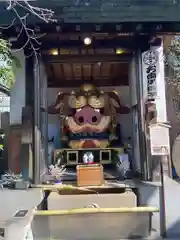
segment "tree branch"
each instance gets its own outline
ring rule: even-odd
[[[44,36],[44,34],[40,36],[36,37],[35,31],[27,26],[27,20],[30,15],[36,16],[38,18],[46,23],[55,22],[57,20],[53,19],[54,13],[55,12],[50,9],[46,9],[39,7],[32,6],[27,0],[22,1],[20,2],[17,0],[8,0],[7,3],[7,10],[10,11],[10,10],[14,12],[15,16],[15,18],[9,26],[5,28],[1,26],[1,29],[7,29],[13,26],[14,25],[16,20],[20,21],[21,26],[20,30],[17,36],[17,41],[23,33],[24,34],[26,35],[27,39],[26,43],[19,49],[14,51],[18,51],[22,49],[23,49],[29,45],[32,52],[30,56],[34,55],[37,61],[38,59],[38,53],[39,47],[36,47],[41,45],[40,41],[38,39]],[[17,7],[21,8],[27,12],[24,16],[20,16],[18,12]]]
[[[10,0],[8,1],[8,5],[7,9],[10,10],[15,7],[18,6],[24,9],[28,12],[40,19],[47,23],[52,22],[56,22],[56,19],[53,19],[54,13],[55,12],[50,9],[46,9],[39,7],[35,7],[30,4],[27,0],[21,1],[21,3],[17,0]]]

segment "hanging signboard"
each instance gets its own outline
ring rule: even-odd
[[[159,125],[159,124],[156,125],[148,127],[150,128],[150,139],[151,155],[169,155],[170,153],[169,133],[169,127]]]
[[[157,96],[157,75],[159,71],[158,60],[158,52],[154,50],[150,50],[145,52],[142,54],[142,62],[143,78],[143,82],[144,86],[143,90],[145,95],[149,99],[155,99]]]

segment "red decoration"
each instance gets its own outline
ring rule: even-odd
[[[95,143],[91,140],[86,140],[83,145],[82,148],[96,148],[96,147]]]

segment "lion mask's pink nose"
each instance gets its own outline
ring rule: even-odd
[[[91,107],[87,106],[88,107],[85,107],[81,110],[76,112],[75,117],[74,115],[75,120],[78,125],[82,125],[87,123],[96,125],[100,122],[102,115],[97,111]]]

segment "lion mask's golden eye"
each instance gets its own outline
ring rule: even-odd
[[[81,108],[87,104],[87,101],[85,97],[83,96],[70,95],[68,100],[68,104],[70,108],[76,108],[74,109]]]

